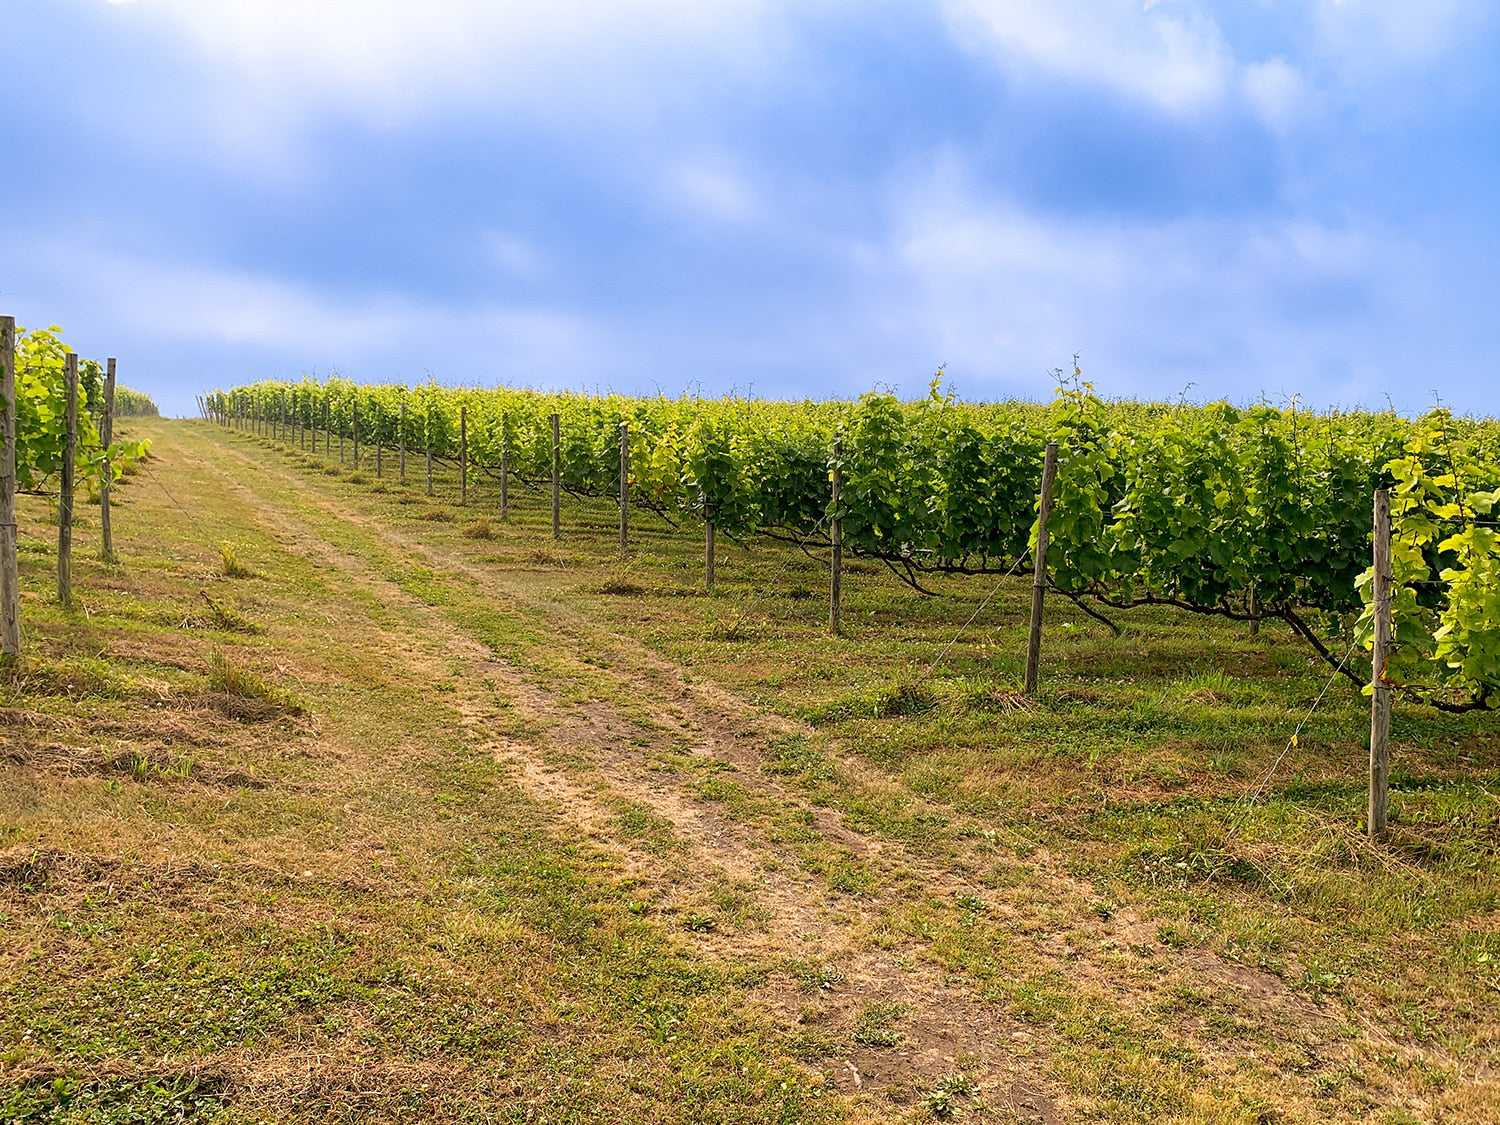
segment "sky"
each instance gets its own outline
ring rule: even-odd
[[[1500,413],[1500,0],[88,0],[0,0],[0,108],[9,141],[0,160],[0,309],[28,327],[59,324],[84,356],[119,356],[121,379],[185,414],[199,391],[259,378],[325,377],[622,392],[824,398],[884,389],[920,396],[938,368],[963,400],[1046,399],[1073,357],[1105,396],[1426,410],[1434,401],[1475,413]]]

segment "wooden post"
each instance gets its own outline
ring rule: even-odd
[[[1257,584],[1252,580],[1248,595],[1249,609],[1252,616],[1249,626],[1249,632],[1252,637],[1258,636],[1260,629],[1260,621],[1258,617],[1259,609],[1259,604]]]
[[[711,519],[705,518],[705,588],[708,595],[713,595],[715,590],[715,528]]]
[[[8,664],[20,656],[21,646],[18,606],[19,592],[17,533],[15,510],[16,462],[16,436],[15,321],[13,316],[0,316],[0,416],[0,495],[0,656]]]
[[[467,436],[466,405],[460,404],[460,435],[459,450],[460,468],[461,504],[467,504],[468,479],[467,468]]]
[[[383,469],[382,454],[383,446],[381,440],[380,428],[382,417],[380,406],[376,402],[375,413],[374,436],[376,451],[376,471],[377,479],[381,478]]]
[[[620,480],[620,551],[622,559],[628,555],[628,534],[629,520],[628,513],[629,491],[629,427],[627,423],[621,423],[619,427]]]
[[[306,451],[308,444],[308,427],[306,423],[307,418],[299,395],[296,417],[299,441],[299,449]]]
[[[1389,491],[1377,490],[1374,499],[1373,589],[1372,606],[1374,621],[1368,815],[1368,834],[1372,840],[1383,841],[1387,833],[1391,691],[1384,675],[1392,640],[1391,607],[1392,568],[1391,559],[1391,517]]]
[[[431,411],[429,405],[427,420],[427,425],[425,437],[426,443],[426,495],[433,496],[433,462],[431,428]]]
[[[401,405],[398,436],[399,456],[399,477],[402,484],[406,483],[406,440],[407,405],[404,401]]]
[[[1048,546],[1047,524],[1052,504],[1052,491],[1057,465],[1057,443],[1049,442],[1045,449],[1044,463],[1039,508],[1036,545],[1034,551],[1034,569],[1024,690],[1025,694],[1034,694],[1037,688],[1041,647],[1043,604],[1047,580],[1046,557]]]
[[[838,634],[841,630],[842,554],[842,523],[840,511],[842,482],[842,442],[841,437],[834,440],[831,470],[831,489],[832,513],[830,526],[831,552],[830,596],[830,614],[829,621],[831,633]]]
[[[78,360],[77,353],[69,352],[65,358],[65,427],[58,508],[58,602],[65,607],[72,606],[71,570],[71,551],[77,429]]]
[[[107,452],[112,442],[113,415],[116,380],[116,358],[107,358],[104,388],[104,398],[100,429],[100,440],[105,452],[101,461],[100,492],[101,558],[107,561],[114,561],[112,542],[110,490],[112,482],[112,462]]]
[[[281,390],[278,394],[278,409],[273,438],[283,443],[286,441],[286,407],[285,392]]]
[[[550,417],[552,440],[552,491],[551,495],[552,505],[552,532],[554,540],[560,540],[560,415],[554,412]]]
[[[507,415],[501,414],[501,448],[500,471],[500,518],[505,521],[508,517],[508,442]]]
[[[360,454],[359,443],[358,413],[357,409],[358,403],[357,397],[351,401],[351,419],[353,468],[356,472],[359,467]]]

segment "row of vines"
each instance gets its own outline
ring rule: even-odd
[[[62,466],[67,441],[65,364],[70,350],[63,342],[61,328],[17,330],[14,342],[16,400],[15,447],[16,485],[20,492],[50,493]],[[78,473],[98,474],[106,464],[116,479],[147,451],[147,441],[118,441],[105,448],[99,429],[104,407],[104,365],[95,359],[78,360],[78,401],[75,462]],[[158,409],[145,394],[125,387],[115,387],[113,407],[116,416],[156,414]]]
[[[1033,542],[1042,451],[1049,441],[1060,446],[1046,563],[1050,587],[1106,621],[1114,611],[1155,603],[1250,621],[1281,619],[1357,683],[1369,678],[1348,655],[1367,631],[1372,495],[1380,487],[1394,492],[1397,654],[1386,674],[1414,696],[1448,709],[1500,706],[1500,484],[1500,425],[1436,410],[1414,421],[1391,412],[1310,412],[1291,406],[1174,405],[1103,401],[1075,370],[1051,404],[965,404],[942,392],[938,381],[920,402],[874,392],[854,401],[786,402],[593,396],[520,390],[359,385],[345,380],[256,383],[205,396],[204,410],[222,421],[272,420],[455,460],[462,414],[470,471],[497,473],[503,457],[513,480],[536,484],[551,477],[554,460],[551,417],[560,416],[557,462],[563,487],[577,496],[614,495],[620,486],[619,428],[628,425],[631,501],[674,521],[700,518],[731,539],[766,533],[809,545],[826,542],[833,509],[828,486],[837,438],[842,482],[839,516],[844,550],[881,560],[918,589],[932,572],[1002,573],[1015,569]]]

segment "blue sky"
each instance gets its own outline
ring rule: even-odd
[[[0,307],[28,326],[60,323],[83,354],[120,357],[122,378],[181,413],[197,390],[258,377],[337,372],[361,379],[824,398],[888,386],[916,395],[940,364],[964,399],[1045,398],[1074,352],[1101,391],[1112,396],[1255,399],[1422,410],[1437,396],[1460,409],[1494,414],[1500,386],[1500,15],[1496,2],[1380,0],[794,0],[0,0],[0,100],[10,137],[0,174]]]

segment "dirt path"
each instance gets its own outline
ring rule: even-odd
[[[959,1072],[974,1082],[982,1102],[1010,1121],[1062,1121],[1065,1111],[1043,1073],[1044,1061],[1027,1028],[914,956],[908,942],[889,941],[890,917],[911,898],[912,856],[887,855],[886,844],[846,828],[835,813],[816,807],[760,770],[766,744],[797,729],[784,720],[758,713],[711,685],[688,683],[680,670],[627,639],[601,637],[576,615],[548,605],[553,658],[599,661],[602,641],[610,669],[581,665],[613,682],[613,690],[564,700],[537,676],[499,658],[444,611],[406,592],[371,555],[341,547],[329,526],[357,527],[392,557],[418,561],[440,574],[478,583],[485,597],[520,605],[494,573],[436,553],[401,530],[341,505],[296,473],[237,449],[234,461],[182,451],[182,467],[241,495],[283,547],[338,574],[338,581],[369,593],[413,623],[399,658],[409,675],[452,684],[450,700],[473,745],[487,747],[515,783],[597,846],[618,852],[621,875],[638,886],[644,909],[683,933],[682,943],[703,959],[762,969],[765,983],[753,992],[763,1017],[805,1032],[813,1064],[882,1118]],[[805,867],[809,852],[906,873],[905,882],[879,877],[858,894],[838,894]],[[704,777],[724,779],[801,830],[795,850],[759,817],[743,817],[699,791]],[[929,868],[916,873],[923,893],[982,889],[944,869]],[[819,1042],[846,1042],[852,1030],[856,1046],[817,1058]],[[527,739],[495,733],[519,721],[541,733]],[[663,758],[685,758],[707,769],[663,769]],[[252,465],[257,484],[253,492],[241,482]],[[637,702],[627,713],[616,700],[624,693]]]
[[[596,846],[617,855],[619,875],[638,890],[642,910],[675,931],[698,958],[760,969],[765,980],[753,993],[763,1015],[805,1038],[812,1064],[879,1116],[899,1115],[916,1091],[935,1091],[946,1076],[964,1072],[1003,1120],[1061,1121],[1072,1113],[1068,1096],[1047,1078],[1049,1044],[993,1001],[979,999],[974,981],[938,967],[902,921],[923,901],[965,899],[984,905],[986,924],[1012,943],[1027,970],[1126,1013],[1187,990],[1208,997],[1246,1024],[1334,1065],[1341,1050],[1328,1024],[1333,1015],[1290,991],[1280,977],[1194,949],[1175,950],[1160,942],[1155,927],[1127,910],[1099,911],[1095,893],[1041,851],[1014,865],[1026,876],[1016,891],[998,895],[977,877],[996,860],[949,833],[932,853],[879,835],[852,831],[839,816],[765,770],[768,751],[781,739],[811,733],[779,716],[766,714],[537,589],[535,580],[432,545],[402,524],[342,501],[315,479],[255,447],[227,441],[207,457],[183,448],[188,467],[240,492],[282,544],[397,611],[412,624],[397,655],[411,674],[453,685],[449,700],[471,743],[491,753],[517,785]],[[482,602],[513,620],[522,658],[503,658],[464,621],[464,602]],[[1183,1020],[1164,1049],[1190,1048],[1207,1075],[1231,1072],[1241,1059],[1216,1047],[1213,1028]],[[392,575],[413,565],[426,568],[455,596],[451,604],[430,604]],[[840,776],[869,793],[891,784],[868,762],[839,758]],[[826,872],[844,865],[870,875],[851,890],[834,889]],[[1150,972],[1121,968],[1133,955],[1151,957]],[[855,1048],[824,1053],[818,1044],[848,1044],[854,1031]],[[254,491],[239,483],[253,469]]]

